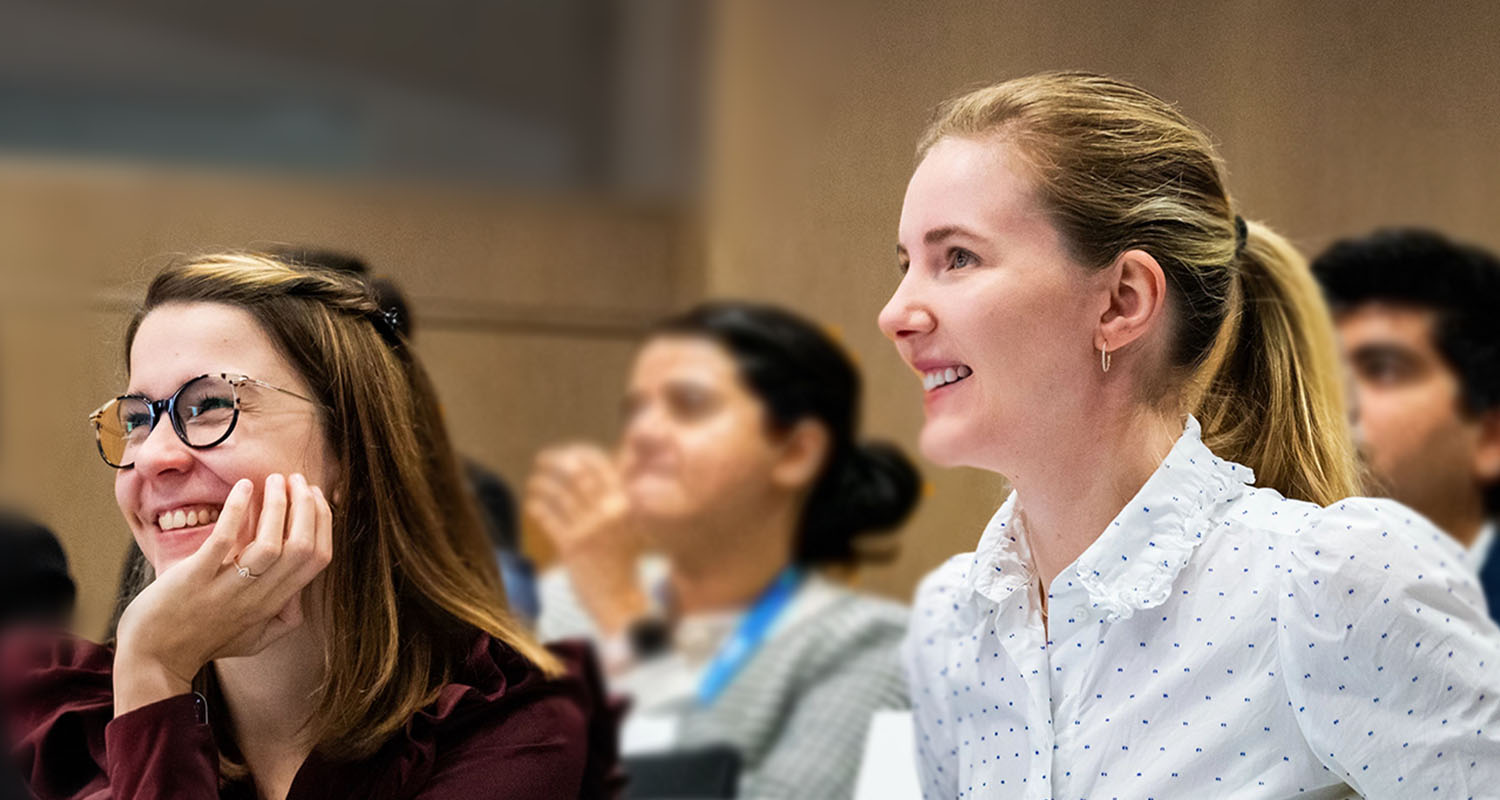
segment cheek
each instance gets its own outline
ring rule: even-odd
[[[681,450],[683,458],[682,480],[686,490],[700,500],[710,502],[723,498],[739,489],[751,487],[764,480],[768,460],[764,438],[758,431],[744,430],[737,426],[725,426],[720,429],[703,431],[697,435],[685,438]]]

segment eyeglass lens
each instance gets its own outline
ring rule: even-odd
[[[207,447],[219,443],[228,433],[235,420],[235,393],[232,385],[218,374],[198,378],[183,386],[168,404],[173,416],[172,425],[179,438],[191,447]],[[151,402],[137,397],[118,398],[104,409],[98,421],[99,447],[106,461],[115,466],[134,464],[136,452],[149,436],[156,422]]]

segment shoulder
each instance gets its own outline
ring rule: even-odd
[[[406,751],[397,758],[415,767],[426,765],[443,774],[493,775],[502,782],[512,780],[518,772],[541,769],[550,773],[560,785],[580,785],[584,796],[605,796],[616,781],[618,748],[615,734],[622,709],[608,699],[591,650],[581,642],[561,642],[548,647],[564,666],[562,674],[550,676],[505,644],[486,635],[478,637],[462,670],[440,690],[435,701],[412,717],[401,740]]]
[[[1353,497],[1314,510],[1297,523],[1288,544],[1293,568],[1287,573],[1300,583],[1326,578],[1343,578],[1371,585],[1440,587],[1441,591],[1469,598],[1479,589],[1458,543],[1416,512],[1392,500]]]
[[[907,619],[906,609],[898,603],[816,577],[813,583],[802,590],[797,617],[782,631],[773,635],[741,677],[742,691],[761,696],[794,696],[818,686],[860,684],[869,701],[904,692],[898,654]]]
[[[970,568],[977,556],[973,551],[952,556],[924,576],[919,583],[914,595],[907,641],[915,638],[928,639],[956,624]]]
[[[1386,649],[1398,641],[1418,653],[1421,640],[1445,636],[1493,640],[1500,634],[1486,612],[1482,591],[1458,544],[1419,514],[1393,500],[1350,498],[1313,511],[1283,542],[1284,558],[1279,564],[1283,576],[1278,617],[1286,644],[1313,650],[1319,640],[1346,649],[1364,646]]]
[[[841,649],[859,646],[880,647],[899,641],[907,626],[909,611],[905,605],[819,577],[813,579],[804,591],[809,601],[809,610],[798,627],[804,639]]]

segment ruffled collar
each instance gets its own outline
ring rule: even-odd
[[[1136,611],[1158,606],[1169,597],[1174,580],[1215,524],[1216,510],[1240,496],[1254,480],[1254,472],[1246,466],[1218,458],[1202,443],[1200,423],[1190,415],[1180,438],[1153,474],[1099,536],[1056,580],[1072,580],[1085,589],[1091,602],[1108,622],[1128,618]],[[962,586],[997,603],[1034,579],[1031,554],[1017,509],[1017,499],[1014,492],[987,525]]]

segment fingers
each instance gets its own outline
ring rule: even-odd
[[[618,478],[610,457],[595,445],[575,444],[543,450],[537,457],[534,470],[527,483],[528,500],[545,506],[552,517],[566,524],[596,510],[602,499],[619,487]]]
[[[248,526],[254,483],[247,479],[242,479],[233,486],[210,535],[193,555],[185,563],[191,562],[205,577],[211,577],[230,561],[232,553],[239,543],[242,533]]]
[[[301,586],[321,569],[309,570],[318,545],[318,512],[315,495],[303,475],[294,474],[288,482],[290,501],[286,526],[286,535],[280,560],[286,563],[288,577]]]
[[[570,511],[587,507],[593,498],[581,469],[579,447],[575,445],[557,448],[543,453],[538,459],[535,475],[543,485],[550,487],[552,497],[568,506]]]
[[[262,496],[260,516],[257,522],[254,541],[240,554],[237,560],[239,567],[249,570],[251,575],[260,576],[268,572],[281,556],[287,524],[288,504],[288,486],[286,478],[278,473],[266,477]]]
[[[261,522],[265,525],[268,516],[284,519],[284,538],[281,542],[277,560],[260,573],[264,585],[272,589],[268,602],[278,605],[310,583],[331,562],[333,545],[331,508],[320,490],[310,485],[302,475],[296,473],[286,483],[285,512],[277,515],[263,509]]]
[[[579,484],[585,492],[596,497],[612,490],[617,486],[616,472],[610,458],[603,450],[593,447],[586,447],[578,450],[575,454]]]
[[[320,487],[314,486],[313,491],[315,495],[317,529],[317,546],[315,550],[315,557],[324,567],[332,561],[334,548],[333,531],[333,516],[331,506]]]

